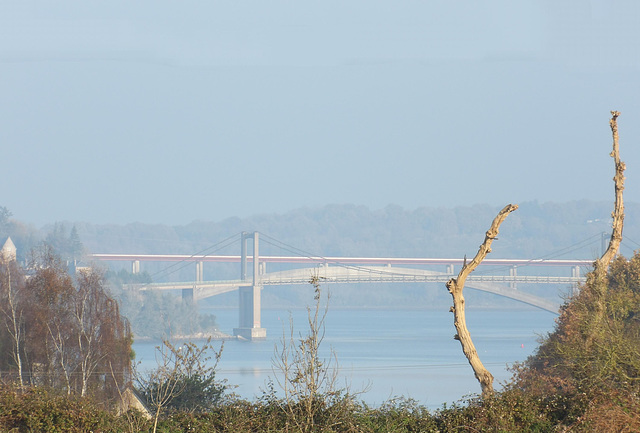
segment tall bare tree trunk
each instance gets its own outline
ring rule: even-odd
[[[605,275],[609,265],[618,253],[620,244],[622,240],[622,236],[624,216],[623,191],[624,189],[624,172],[626,168],[625,163],[620,160],[619,149],[619,141],[617,119],[620,113],[616,111],[611,111],[612,117],[610,120],[613,142],[613,148],[610,156],[614,159],[615,167],[614,183],[615,187],[615,198],[614,209],[612,213],[613,222],[612,225],[612,232],[608,247],[601,257],[595,263],[595,271],[598,277]]]
[[[64,333],[61,329],[60,323],[55,323],[56,332],[54,332],[50,324],[46,324],[51,338],[51,342],[55,348],[55,352],[51,356],[53,362],[57,362],[64,375],[68,395],[72,394],[72,388],[70,379],[72,367],[69,360],[68,349],[65,343],[65,334],[70,331],[66,328]]]
[[[12,356],[17,367],[18,371],[18,378],[21,389],[24,386],[21,350],[21,343],[23,338],[22,331],[22,310],[18,311],[18,299],[15,298],[18,296],[18,289],[14,290],[11,275],[11,269],[12,263],[8,262],[6,268],[7,277],[6,292],[6,301],[8,309],[5,309],[5,306],[0,306],[0,310],[6,315],[10,323],[5,323],[13,341]]]
[[[591,324],[585,342],[585,348],[589,350],[594,340],[596,331],[604,319],[605,315],[605,297],[608,285],[607,282],[607,273],[609,266],[618,254],[622,236],[624,216],[624,208],[623,199],[625,163],[621,161],[619,153],[619,141],[617,119],[620,113],[616,111],[611,111],[610,127],[612,132],[613,146],[610,156],[614,159],[615,169],[614,181],[615,195],[614,209],[611,215],[613,219],[612,226],[612,231],[608,247],[601,257],[595,261],[593,274],[591,283],[586,286],[594,297],[594,306],[591,318]]]
[[[460,341],[463,352],[474,372],[474,374],[481,386],[483,398],[488,398],[492,396],[494,392],[493,385],[493,375],[485,368],[480,359],[472,340],[466,324],[465,307],[465,300],[463,294],[464,285],[468,276],[482,261],[491,250],[491,245],[493,241],[497,236],[499,232],[499,227],[509,214],[517,209],[517,205],[509,204],[500,211],[493,221],[490,228],[486,233],[484,242],[480,247],[478,252],[472,261],[468,263],[465,262],[457,277],[450,280],[445,284],[452,296],[454,305],[449,310],[454,313],[454,323],[457,333],[454,338]]]

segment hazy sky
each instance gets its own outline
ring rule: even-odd
[[[282,1],[278,0],[216,1],[0,1],[0,140],[4,183],[0,204],[9,207],[17,218],[39,224],[60,220],[123,223],[136,221],[181,224],[197,219],[212,220],[336,203],[357,203],[377,209],[392,203],[408,208],[488,203],[496,206],[527,201],[613,200],[613,164],[610,153],[609,109],[620,110],[621,154],[628,167],[626,199],[640,202],[640,2],[636,0],[488,1]]]

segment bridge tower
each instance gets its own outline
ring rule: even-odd
[[[261,294],[259,254],[259,236],[258,232],[249,233],[243,232],[241,236],[241,280],[248,283],[247,274],[247,241],[252,238],[253,244],[253,272],[251,284],[244,285],[239,287],[239,326],[233,330],[234,335],[249,340],[257,340],[266,338],[266,329],[261,327]]]

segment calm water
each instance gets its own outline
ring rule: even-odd
[[[452,316],[448,311],[356,309],[333,309],[327,314],[325,338],[322,349],[324,356],[328,356],[332,347],[337,355],[343,385],[348,380],[353,391],[370,387],[361,399],[372,405],[378,405],[393,396],[400,395],[413,398],[433,409],[458,400],[471,393],[480,393],[480,388],[461,350],[460,343],[452,338],[455,333]],[[539,336],[553,329],[555,314],[535,309],[522,309],[514,311],[468,309],[467,314],[468,325],[481,359],[494,376],[496,387],[512,375],[505,369],[507,365],[523,360],[535,350]],[[279,343],[284,329],[289,330],[289,316],[293,317],[296,332],[306,333],[306,310],[267,310],[262,311],[262,323],[267,329],[267,340],[259,342],[226,341],[217,376],[238,387],[234,391],[244,398],[253,399],[261,394],[267,380],[275,377],[272,365],[275,344]],[[156,342],[134,343],[134,348],[143,367],[153,365]],[[237,324],[238,314],[236,310],[215,310],[221,330],[230,333]]]

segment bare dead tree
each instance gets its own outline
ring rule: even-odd
[[[608,247],[601,257],[594,264],[596,274],[600,277],[605,275],[610,264],[618,253],[620,244],[622,240],[622,236],[624,217],[624,205],[623,201],[624,179],[625,181],[624,172],[626,168],[625,163],[621,161],[619,153],[619,140],[617,119],[620,114],[618,111],[611,111],[612,117],[609,122],[611,127],[613,142],[613,148],[610,156],[614,159],[615,169],[615,174],[613,178],[615,187],[615,198],[614,209],[612,213],[613,222],[612,225],[612,232]]]
[[[485,368],[480,359],[466,324],[465,307],[465,300],[463,294],[464,285],[467,278],[490,252],[492,243],[499,233],[499,227],[509,214],[517,209],[517,205],[509,204],[500,211],[493,221],[490,228],[486,233],[484,242],[480,247],[475,257],[469,263],[465,262],[459,273],[457,278],[452,278],[445,284],[452,296],[454,305],[449,310],[454,313],[454,323],[457,333],[454,338],[460,341],[463,352],[474,372],[475,377],[479,382],[481,386],[483,398],[488,398],[492,396],[494,392],[493,385],[493,375]]]
[[[613,178],[615,195],[614,209],[612,213],[612,231],[608,247],[601,257],[594,262],[594,271],[587,276],[588,282],[582,290],[589,290],[588,294],[593,297],[593,304],[588,331],[585,342],[585,348],[589,350],[596,336],[596,331],[604,319],[606,307],[605,302],[607,287],[607,274],[610,264],[618,254],[622,236],[624,217],[624,206],[623,199],[625,163],[621,161],[619,153],[619,140],[617,120],[620,113],[616,111],[611,111],[610,127],[612,132],[612,139],[613,143],[610,155],[614,160],[615,168],[615,173]]]

